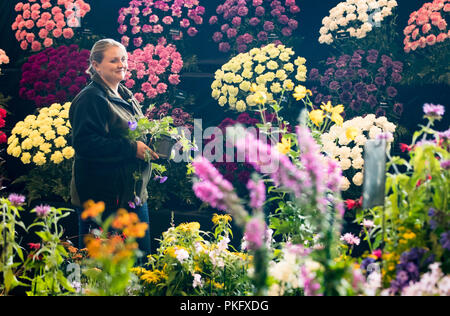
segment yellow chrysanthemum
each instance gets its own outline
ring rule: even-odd
[[[33,158],[33,162],[38,166],[44,165],[47,161],[45,156],[44,153],[39,151],[39,152],[36,153]]]
[[[57,138],[54,141],[54,143],[57,148],[61,148],[66,146],[67,142],[65,138],[61,136]]]
[[[24,152],[21,157],[21,160],[23,164],[30,164],[31,162],[31,154],[27,152]]]
[[[64,158],[61,152],[60,151],[56,151],[51,155],[50,159],[53,163],[57,164],[61,163],[64,159]]]

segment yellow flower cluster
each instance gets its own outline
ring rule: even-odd
[[[69,114],[69,110],[71,103],[68,102],[63,105],[56,103],[49,107],[41,108],[38,115],[28,115],[24,120],[17,123],[12,131],[11,136],[8,140],[7,154],[21,159],[22,163],[27,164],[33,163],[38,166],[44,165],[50,161],[55,164],[59,164],[66,159],[70,159],[74,156],[75,152],[72,147],[67,145],[67,140],[71,131],[71,126],[68,120]]]
[[[294,81],[302,82],[306,81],[306,77],[307,69],[305,65],[306,59],[299,57],[294,60],[295,54],[293,50],[282,45],[277,45],[271,44],[261,48],[255,48],[246,53],[240,54],[233,58],[215,73],[215,79],[211,85],[212,91],[212,97],[218,101],[219,105],[223,107],[228,104],[230,108],[243,113],[249,107],[258,105],[258,96],[252,93],[252,84],[257,86],[256,90],[264,93],[268,102],[276,100],[281,97],[283,91],[293,91],[295,86]]]

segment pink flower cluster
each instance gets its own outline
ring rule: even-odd
[[[1,107],[0,108],[0,128],[6,127],[5,126],[6,123],[5,120],[4,120],[7,114],[6,110]],[[6,134],[2,131],[0,129],[0,144],[3,144],[7,142],[7,138]]]
[[[136,47],[141,47],[144,41],[142,37],[147,35],[156,36],[159,38],[163,37],[167,40],[181,40],[184,33],[192,37],[198,33],[196,26],[203,24],[203,15],[205,11],[204,7],[199,5],[199,0],[140,0],[142,1],[131,0],[128,7],[120,9],[118,21],[119,25],[118,32],[123,35],[121,41],[126,46],[130,46],[130,41]]]
[[[0,67],[3,64],[8,64],[10,62],[9,58],[6,54],[6,52],[2,49],[0,49]],[[1,70],[0,68],[0,72],[1,74]]]
[[[74,37],[74,32],[73,28],[80,26],[80,20],[91,10],[90,5],[81,0],[29,0],[25,2],[16,3],[15,10],[18,14],[12,25],[12,30],[17,32],[15,34],[16,39],[20,42],[20,46],[23,50],[27,50],[31,46],[31,51],[40,51],[43,47],[47,48],[53,45],[54,39],[58,39],[62,37],[65,39],[70,39]],[[56,5],[51,3],[56,1]]]
[[[183,61],[181,55],[173,44],[165,45],[162,43],[156,45],[148,44],[145,47],[137,49],[131,53],[128,53],[128,71],[125,84],[129,89],[136,88],[141,90],[134,95],[139,102],[143,103],[146,98],[153,99],[168,92],[169,86],[177,86],[180,82],[180,72],[183,66]]]
[[[216,10],[217,15],[212,16],[208,22],[212,25],[220,25],[220,31],[215,32],[212,37],[214,42],[218,43],[219,50],[225,53],[235,48],[239,53],[246,52],[250,48],[273,42],[279,44],[289,38],[298,27],[298,22],[294,16],[300,12],[300,8],[296,4],[296,0],[226,0],[224,4],[218,6]],[[219,16],[223,21],[219,22]]]
[[[69,46],[61,46],[55,49],[51,47],[37,54],[30,57],[22,67],[22,78],[20,82],[19,96],[25,99],[34,101],[37,107],[47,106],[56,103],[60,103],[68,101],[77,95],[89,80],[89,75],[85,73],[89,65],[89,50],[79,48],[78,45],[73,44]]]
[[[450,0],[433,0],[435,1],[426,3],[417,11],[411,13],[408,23],[408,25],[404,30],[405,39],[404,40],[404,51],[407,53],[417,50],[419,48],[424,48],[428,46],[433,46],[438,43],[441,43],[450,38],[450,31],[448,28],[448,24],[450,20]]]

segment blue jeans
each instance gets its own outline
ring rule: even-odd
[[[137,214],[140,221],[148,224],[149,225],[145,235],[143,238],[137,238],[139,249],[142,253],[142,256],[138,262],[146,262],[146,257],[151,254],[151,249],[150,226],[149,219],[148,204],[144,203],[143,205],[134,209],[130,208],[126,208],[129,212],[133,212]],[[84,237],[90,234],[91,230],[98,228],[98,225],[90,219],[85,220],[81,219],[81,214],[83,210],[77,209],[78,216],[79,228],[79,248],[81,249],[86,247],[84,241]],[[113,213],[107,213],[105,210],[105,214],[115,214]]]

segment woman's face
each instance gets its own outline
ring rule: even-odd
[[[97,72],[107,84],[112,85],[113,87],[118,85],[121,81],[125,79],[125,75],[128,67],[127,59],[128,57],[126,52],[121,47],[113,46],[109,48],[104,52],[103,59],[101,63],[94,62],[93,65]]]

